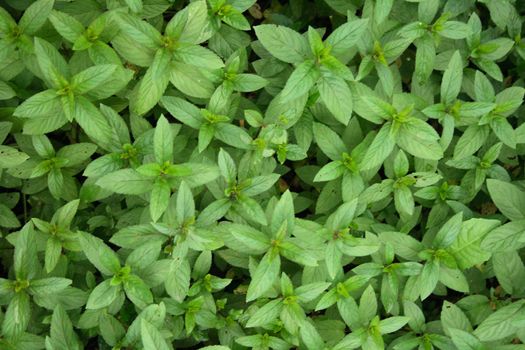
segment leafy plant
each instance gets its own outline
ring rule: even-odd
[[[0,239],[2,270],[0,281],[0,350],[110,349],[299,350],[521,349],[525,348],[525,133],[524,112],[525,80],[524,2],[515,0],[69,0],[4,1],[0,10]]]

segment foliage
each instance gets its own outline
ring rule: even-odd
[[[515,0],[141,0],[5,0],[0,11],[0,235],[2,267],[0,282],[0,348],[8,350],[141,349],[275,350],[418,349],[525,349],[525,133],[524,112],[525,76],[524,1]]]

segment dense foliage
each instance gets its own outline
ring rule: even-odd
[[[0,13],[0,239],[2,270],[0,281],[0,350],[147,349],[274,350],[419,349],[499,350],[525,349],[525,122],[522,105],[525,89],[524,1],[516,0],[58,0],[4,0]]]

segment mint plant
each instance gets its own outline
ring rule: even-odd
[[[5,0],[0,9],[0,350],[108,349],[299,350],[523,349],[525,342],[525,130],[523,101],[525,94],[524,2],[516,0],[188,0]]]

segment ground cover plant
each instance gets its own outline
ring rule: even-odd
[[[60,0],[4,0],[0,12],[0,350],[147,349],[274,350],[419,349],[500,350],[525,349],[525,131],[523,103],[525,79],[524,1],[517,0]]]

